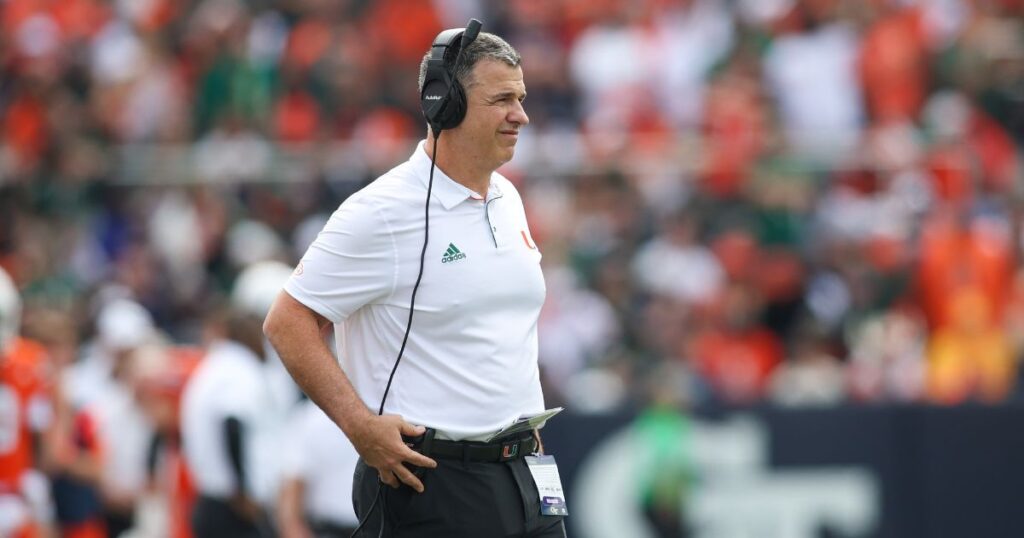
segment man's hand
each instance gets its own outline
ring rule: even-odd
[[[376,469],[382,482],[394,488],[398,487],[403,482],[421,494],[424,489],[423,483],[404,465],[405,461],[417,467],[434,468],[438,465],[434,460],[411,449],[402,439],[402,435],[415,436],[425,433],[425,428],[407,423],[399,415],[380,415],[367,414],[366,418],[353,425],[348,433],[350,440],[366,464]]]
[[[262,513],[262,507],[251,498],[246,495],[239,493],[235,493],[228,501],[231,508],[237,515],[247,521],[254,523],[258,521]]]

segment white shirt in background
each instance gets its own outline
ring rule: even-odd
[[[248,494],[268,507],[276,494],[279,466],[283,408],[274,396],[263,362],[247,348],[235,342],[221,341],[210,346],[208,354],[187,385],[183,398],[182,425],[184,453],[200,494],[216,498],[228,498],[236,492],[235,474],[231,466],[224,430],[224,421],[234,415],[243,425],[243,452]]]
[[[352,504],[353,473],[359,456],[350,442],[337,425],[332,422],[321,409],[308,400],[297,407],[291,415],[283,453],[282,480],[297,479],[303,482],[305,495],[303,504],[305,515],[319,522],[326,522],[341,526],[355,527],[358,523]]]

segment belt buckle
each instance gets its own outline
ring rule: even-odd
[[[524,439],[517,439],[502,444],[501,446],[500,461],[503,462],[515,459],[519,454],[520,447]]]

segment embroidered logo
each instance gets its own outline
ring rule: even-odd
[[[462,253],[453,243],[450,243],[447,249],[443,255],[441,262],[446,263],[452,262],[466,258],[466,254]]]
[[[515,457],[518,453],[519,447],[518,443],[516,444],[503,446],[502,451],[502,458],[509,459]]]

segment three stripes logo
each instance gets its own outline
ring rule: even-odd
[[[447,249],[443,255],[441,262],[444,263],[448,263],[467,258],[466,257],[466,254],[462,253],[453,243],[450,243]]]

